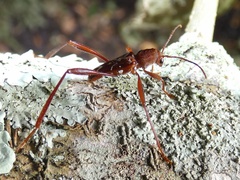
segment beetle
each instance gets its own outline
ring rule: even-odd
[[[139,73],[136,71],[141,68],[144,72],[153,78],[162,82],[162,89],[166,95],[172,99],[176,98],[172,94],[166,91],[165,86],[165,82],[160,75],[155,73],[151,71],[146,70],[146,68],[154,64],[161,66],[163,65],[163,58],[177,58],[186,61],[195,65],[201,70],[205,78],[207,77],[203,69],[198,64],[187,59],[182,57],[166,55],[164,53],[165,49],[176,29],[182,27],[181,25],[177,25],[171,33],[168,39],[160,51],[154,48],[140,50],[135,55],[131,48],[127,47],[126,50],[127,52],[123,55],[117,58],[110,60],[98,52],[84,45],[71,40],[63,45],[56,48],[49,52],[45,57],[49,58],[56,54],[59,51],[66,46],[71,46],[80,50],[84,51],[88,53],[96,56],[106,62],[97,67],[93,70],[84,68],[75,68],[67,69],[65,73],[62,76],[53,90],[50,94],[41,111],[37,119],[36,123],[34,127],[29,134],[20,144],[15,151],[17,152],[22,149],[40,127],[42,123],[44,117],[55,94],[59,88],[62,82],[67,74],[84,75],[88,75],[88,81],[93,82],[105,76],[109,76],[113,77],[118,76],[129,73],[136,75],[138,79],[137,84],[138,92],[141,103],[146,115],[147,120],[149,123],[152,131],[159,151],[164,161],[165,161],[169,164],[172,164],[171,160],[167,157],[162,149],[160,142],[156,133],[147,108],[145,101],[145,97],[142,82]]]

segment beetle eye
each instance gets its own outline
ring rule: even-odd
[[[158,58],[158,59],[156,63],[157,65],[162,66],[163,64],[163,57],[162,57]]]

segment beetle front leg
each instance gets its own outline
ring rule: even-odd
[[[155,73],[154,73],[144,70],[145,74],[146,73],[153,78],[161,81],[162,83],[162,89],[167,96],[172,99],[175,99],[175,96],[172,94],[167,92],[165,88],[165,82],[161,77],[161,76]]]

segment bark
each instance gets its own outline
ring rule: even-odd
[[[156,149],[155,142],[137,93],[136,79],[135,75],[129,75],[112,78],[103,78],[95,83],[91,84],[73,76],[68,76],[68,80],[61,87],[49,108],[42,126],[23,151],[17,154],[17,159],[12,170],[8,176],[12,178],[35,178],[56,179],[61,178],[72,179],[127,179],[180,179],[180,176],[189,179],[199,179],[228,178],[239,179],[240,135],[240,87],[239,83],[240,73],[238,68],[222,46],[216,43],[211,43],[207,34],[207,41],[202,41],[195,34],[189,38],[182,37],[179,42],[173,44],[166,48],[165,54],[184,57],[199,64],[207,74],[207,79],[205,79],[200,69],[192,64],[174,59],[165,59],[163,67],[154,69],[161,72],[161,76],[165,78],[167,90],[176,96],[176,100],[169,99],[161,90],[161,84],[140,72],[143,81],[147,105],[152,120],[166,154],[174,163],[172,170],[161,159]],[[78,58],[73,56],[60,58],[56,57],[49,60],[35,57],[27,53],[21,56],[8,54],[1,55],[2,73],[0,99],[2,106],[0,110],[6,112],[5,119],[9,120],[12,128],[20,128],[18,135],[22,139],[34,125],[42,106],[58,80],[65,70],[70,67],[88,67],[92,69],[96,62],[82,61]]]

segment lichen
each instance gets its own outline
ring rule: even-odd
[[[14,151],[12,149],[9,144],[10,138],[11,140],[10,136],[7,131],[4,130],[4,121],[5,113],[6,112],[2,111],[2,105],[0,101],[0,165],[1,163],[0,170],[0,174],[2,174],[9,173],[12,168],[13,168],[13,164],[16,158],[15,155]]]
[[[237,171],[233,172],[232,167],[227,168],[229,163],[233,165],[236,170],[240,167],[239,163],[240,145],[239,137],[240,131],[240,125],[239,121],[240,117],[240,88],[239,83],[240,71],[234,63],[232,59],[220,45],[216,43],[208,44],[198,43],[194,42],[179,43],[175,43],[167,48],[165,53],[172,55],[185,57],[197,63],[203,68],[207,75],[206,80],[200,69],[190,63],[174,59],[169,59],[165,58],[163,67],[159,68],[155,67],[155,71],[160,71],[166,82],[168,91],[176,96],[176,100],[169,99],[161,90],[161,84],[148,77],[143,77],[144,86],[148,109],[157,132],[167,155],[173,160],[175,172],[182,174],[189,179],[197,179],[201,177],[209,178],[211,173],[230,172],[232,179],[240,178]],[[122,85],[119,93],[128,100],[127,104],[129,108],[133,109],[135,113],[132,119],[138,125],[132,129],[137,138],[154,145],[155,143],[153,136],[140,103],[135,101],[138,93],[131,93],[127,85],[125,90]],[[217,163],[219,163],[220,170],[215,169]],[[126,81],[123,77],[119,77],[120,81]],[[221,161],[214,161],[219,157]],[[213,153],[218,155],[212,157]],[[114,81],[109,81],[109,83],[114,83]],[[118,88],[118,83],[114,85]],[[223,161],[222,157],[225,157]]]
[[[226,173],[234,179],[240,178],[238,172],[239,167],[240,143],[239,139],[240,122],[239,69],[235,66],[231,58],[218,43],[197,43],[191,40],[172,44],[166,49],[165,54],[185,57],[199,64],[207,74],[206,80],[199,68],[190,63],[174,59],[165,58],[163,67],[154,67],[155,71],[160,72],[166,83],[167,91],[175,95],[177,99],[173,100],[163,93],[161,83],[145,75],[140,71],[146,97],[146,104],[165,153],[174,162],[173,169],[175,173],[166,168],[157,152],[154,138],[148,123],[137,92],[137,77],[131,74],[124,76],[103,78],[92,84],[74,76],[69,76],[57,93],[46,115],[39,131],[33,138],[34,145],[38,150],[33,159],[42,151],[41,161],[46,177],[51,178],[64,177],[68,178],[72,177],[88,179],[93,177],[100,178],[116,178],[120,177],[131,178],[141,177],[146,178],[165,178],[176,179],[178,174],[189,179],[209,178],[219,174]],[[55,57],[46,64],[44,59],[38,59],[49,74],[41,78],[41,73],[32,73],[34,78],[23,87],[9,84],[7,79],[1,81],[3,85],[0,90],[5,97],[0,99],[3,104],[3,109],[7,111],[7,119],[11,120],[11,125],[15,128],[20,126],[26,135],[34,125],[40,110],[64,69],[63,65],[67,60],[73,67],[81,67],[85,61],[75,60],[78,64],[72,64],[66,58],[64,61],[56,60],[60,57]],[[53,68],[57,65],[61,66],[56,68],[57,75],[53,76]],[[28,145],[24,151],[28,153],[30,147]],[[24,133],[19,133],[20,137],[24,138]],[[24,167],[21,162],[19,167]],[[60,154],[61,158],[57,158]]]

